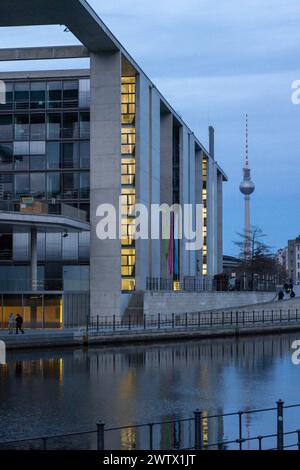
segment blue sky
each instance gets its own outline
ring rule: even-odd
[[[300,44],[300,5],[299,0],[160,0],[144,0],[90,0],[90,4],[131,54],[207,147],[207,124],[214,125],[216,133],[216,158],[229,176],[229,180],[224,189],[224,253],[235,254],[236,249],[232,243],[243,224],[243,200],[238,188],[242,175],[242,167],[244,156],[244,141],[245,113],[249,114],[249,153],[253,179],[256,185],[256,190],[252,198],[252,223],[261,227],[267,235],[266,241],[276,249],[285,245],[288,238],[293,238],[300,233],[300,214],[299,193],[300,171],[299,159],[300,145],[300,106],[293,105],[291,99],[291,83],[300,78],[299,48]],[[40,45],[72,44],[78,41],[69,33],[64,33],[62,26],[26,28],[3,28],[0,32],[1,47],[10,47]],[[0,70],[33,69],[36,65],[29,62],[16,64],[0,63]],[[63,62],[69,67],[87,65],[86,60]],[[38,63],[39,68],[49,69],[50,63]],[[61,64],[57,60],[51,67],[59,68]]]

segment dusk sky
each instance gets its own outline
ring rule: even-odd
[[[286,245],[288,239],[300,234],[299,182],[300,178],[299,154],[300,150],[300,105],[291,104],[292,82],[300,79],[299,49],[300,45],[300,0],[228,0],[221,2],[217,0],[113,0],[90,0],[90,4],[203,143],[207,147],[207,128],[209,123],[216,128],[216,158],[230,179],[224,186],[224,254],[236,254],[236,249],[232,242],[243,226],[243,198],[239,192],[245,149],[245,113],[249,114],[249,153],[252,177],[257,187],[252,199],[252,224],[259,225],[267,235],[266,241],[276,249]],[[78,43],[72,34],[64,32],[62,26],[26,28],[0,28],[1,47],[56,45]],[[63,63],[43,61],[38,64],[41,69],[84,66],[88,64],[87,60],[76,61],[72,60]],[[0,71],[34,69],[36,63],[0,63]]]

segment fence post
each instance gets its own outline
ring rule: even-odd
[[[298,443],[297,441],[298,450],[300,450],[300,430],[297,430],[297,437]]]
[[[195,433],[195,450],[202,450],[203,439],[202,438],[202,412],[198,409],[194,411],[194,415]]]
[[[272,308],[271,315],[271,321],[273,324],[274,320],[273,310]]]
[[[43,446],[43,450],[47,450],[47,439],[45,436],[43,439],[42,437]]]
[[[264,310],[262,310],[262,323],[264,323]]]
[[[238,412],[239,422],[239,450],[242,450],[242,443],[243,445],[242,439],[243,441],[242,432],[242,418],[243,412],[241,411]]]
[[[280,308],[280,324],[282,321],[282,311]]]
[[[200,312],[198,312],[198,327],[200,327],[200,322],[201,324],[200,319]]]
[[[128,330],[131,330],[131,314],[129,314],[128,323]]]
[[[143,322],[144,324],[144,331],[146,328],[146,315],[144,314]]]
[[[174,329],[175,322],[174,321],[174,313],[172,313],[172,329]]]
[[[188,324],[188,315],[186,311],[185,316],[185,326],[187,330]]]
[[[105,425],[100,419],[97,423],[97,450],[104,450],[104,427]]]
[[[97,315],[97,333],[99,330],[99,315]]]
[[[153,424],[151,423],[148,425],[149,429],[149,450],[153,450]]]
[[[157,321],[158,329],[160,329],[160,313],[158,313],[158,320]]]
[[[283,407],[284,403],[282,400],[278,400],[277,403],[277,450],[283,450],[284,446],[284,442],[283,423]]]
[[[224,325],[224,311],[222,311],[222,325]]]
[[[298,319],[298,309],[296,307],[296,322]]]
[[[116,327],[116,322],[115,313],[113,316],[113,331],[115,331]]]

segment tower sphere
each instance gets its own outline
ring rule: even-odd
[[[246,195],[250,195],[254,192],[255,188],[255,184],[250,180],[245,180],[243,181],[242,181],[239,187],[240,190],[242,194]]]

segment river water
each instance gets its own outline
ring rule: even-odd
[[[8,352],[7,366],[0,366],[0,440],[18,439],[36,436],[57,434],[95,429],[97,419],[103,420],[107,427],[131,425],[128,429],[107,433],[106,441],[109,448],[147,448],[149,440],[146,428],[141,430],[134,428],[133,424],[168,421],[166,425],[154,426],[154,448],[193,447],[193,422],[178,423],[179,419],[192,417],[195,409],[201,409],[204,417],[234,411],[273,407],[280,397],[287,404],[300,403],[300,366],[293,365],[291,343],[300,336],[300,333],[269,336],[247,337],[236,339],[218,339],[102,348],[50,350]],[[238,438],[238,416],[212,418],[203,422],[203,442],[210,446],[225,439],[229,440]],[[243,438],[276,432],[276,412],[265,412],[243,415]],[[300,428],[300,407],[285,410],[284,431],[293,431]],[[95,436],[89,436],[72,440],[73,447],[94,447]],[[257,447],[257,441],[247,441],[243,448]],[[265,440],[265,447],[272,447],[275,441],[270,438]],[[55,443],[64,446],[61,439]],[[292,444],[292,437],[288,437],[288,443]],[[232,444],[227,448],[237,448]]]

